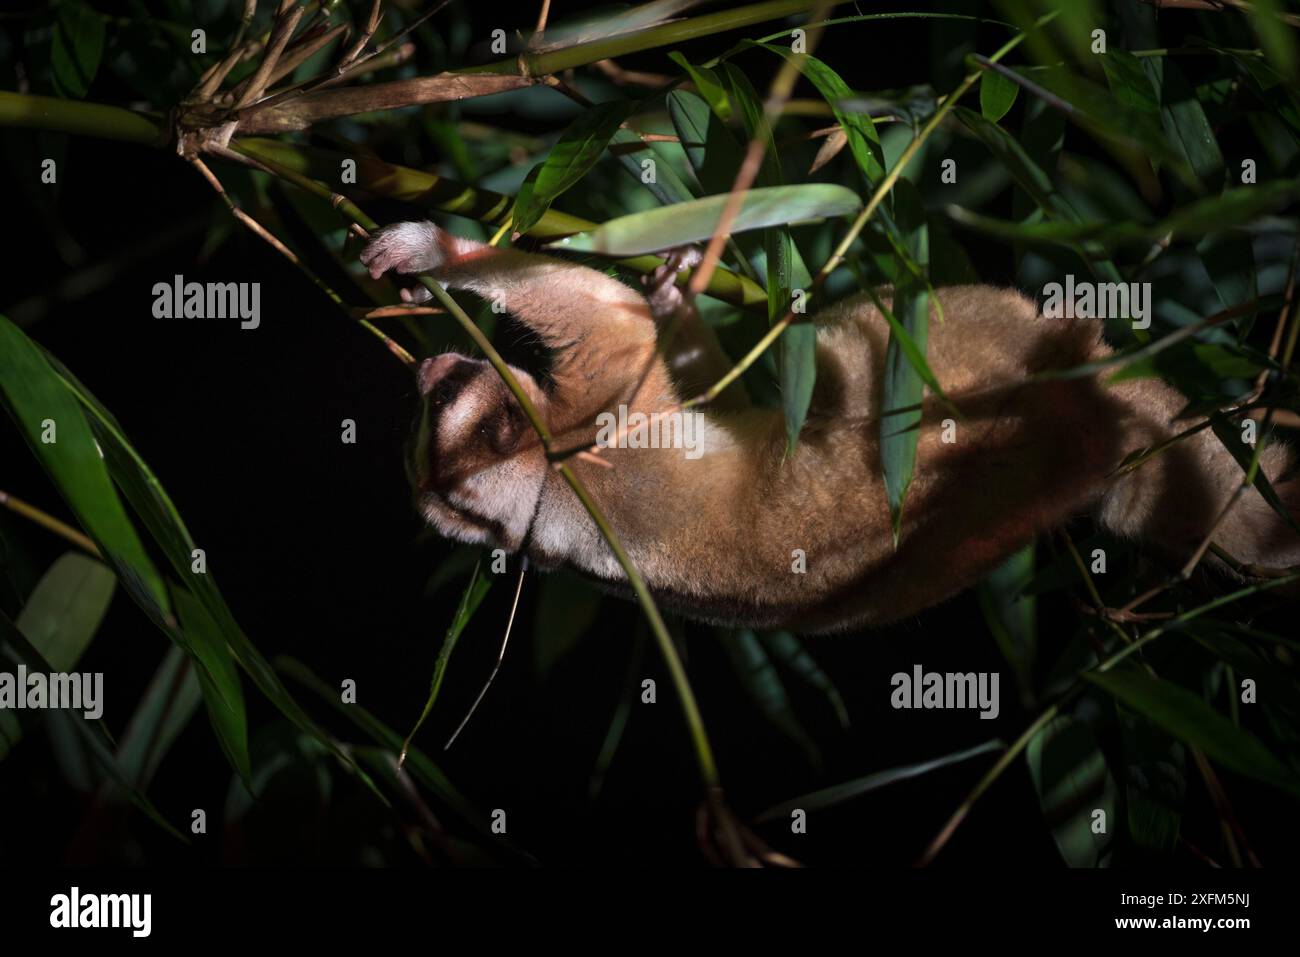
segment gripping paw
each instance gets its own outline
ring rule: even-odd
[[[676,284],[676,274],[699,265],[703,257],[700,250],[693,246],[681,246],[665,252],[665,262],[656,268],[649,276],[643,277],[646,298],[656,320],[663,321],[671,317],[682,307],[684,298],[682,291]]]
[[[436,270],[445,263],[448,257],[446,234],[431,222],[403,222],[386,226],[374,233],[370,241],[360,254],[360,259],[373,278],[377,279],[390,269],[401,274],[414,274]]]

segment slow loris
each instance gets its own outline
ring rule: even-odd
[[[806,424],[791,455],[779,409],[704,410],[693,436],[695,449],[634,447],[631,437],[599,452],[610,467],[570,460],[660,601],[698,619],[815,633],[888,622],[941,602],[969,585],[1041,533],[1088,509],[1113,533],[1145,540],[1176,557],[1190,556],[1242,480],[1241,469],[1208,428],[1180,441],[1130,473],[1114,473],[1129,452],[1162,442],[1188,426],[1173,421],[1185,400],[1156,379],[1107,384],[1098,376],[1030,382],[1033,372],[1067,368],[1112,355],[1095,320],[1046,320],[1032,301],[1011,290],[971,285],[938,289],[944,321],[932,315],[927,360],[961,419],[930,395],[923,404],[916,465],[895,547],[880,458],[881,376],[890,328],[866,294],[839,301],[817,314],[817,384]],[[656,318],[642,294],[594,269],[539,255],[495,248],[449,234],[431,223],[408,222],[381,229],[361,255],[372,275],[426,273],[446,286],[497,299],[554,353],[549,385],[513,369],[562,449],[591,444],[622,403],[625,416],[668,412],[682,399],[668,367],[656,356]],[[488,362],[450,353],[423,361],[418,377],[423,409],[415,460],[416,499],[424,518],[449,539],[522,551],[543,568],[568,565],[618,588],[626,577],[591,519],[553,467],[513,396]],[[1300,564],[1300,539],[1253,489],[1241,498],[1213,537],[1237,561],[1276,568]],[[1275,483],[1290,461],[1287,449],[1270,445],[1262,455],[1263,470]],[[1276,486],[1292,514],[1300,513],[1300,479]]]

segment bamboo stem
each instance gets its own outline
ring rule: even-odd
[[[770,20],[782,18],[809,10],[818,0],[767,0],[738,8],[670,22],[632,33],[600,38],[560,49],[534,53],[522,52],[518,56],[459,71],[463,73],[490,73],[535,76],[553,73],[640,51],[676,44]]]
[[[71,542],[96,557],[102,557],[98,547],[91,539],[78,530],[32,505],[0,489],[0,504]]]
[[[162,144],[164,134],[160,123],[140,113],[114,106],[4,91],[0,91],[0,126],[16,126],[158,146]]]

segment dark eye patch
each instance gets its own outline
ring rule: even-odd
[[[428,401],[437,406],[445,405],[454,395],[456,390],[445,379],[437,384],[428,397]]]
[[[435,383],[425,398],[426,405],[432,410],[440,411],[453,402],[461,393],[482,371],[477,365],[467,362],[461,362],[454,368]]]
[[[495,409],[481,420],[479,431],[485,438],[494,451],[500,454],[505,454],[511,451],[517,431],[516,420],[509,406]]]

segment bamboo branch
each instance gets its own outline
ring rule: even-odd
[[[21,127],[102,138],[161,147],[166,136],[160,122],[143,114],[114,106],[69,100],[60,98],[0,91],[0,126]]]
[[[82,532],[28,503],[0,489],[0,504],[18,514],[60,536],[96,557],[102,558],[102,554],[94,542]]]
[[[465,76],[452,73],[445,73],[430,77],[420,77],[342,89],[329,89],[306,93],[265,108],[255,105],[243,111],[239,119],[239,133],[255,134],[301,130],[323,120],[360,113],[387,110],[420,104],[455,101],[519,89],[540,82],[530,77],[514,76]]]
[[[680,43],[774,19],[779,19],[809,10],[818,0],[767,0],[738,8],[660,24],[644,30],[597,39],[556,50],[535,52],[524,51],[515,57],[459,71],[463,74],[489,73],[534,76],[553,73],[632,53]]]

